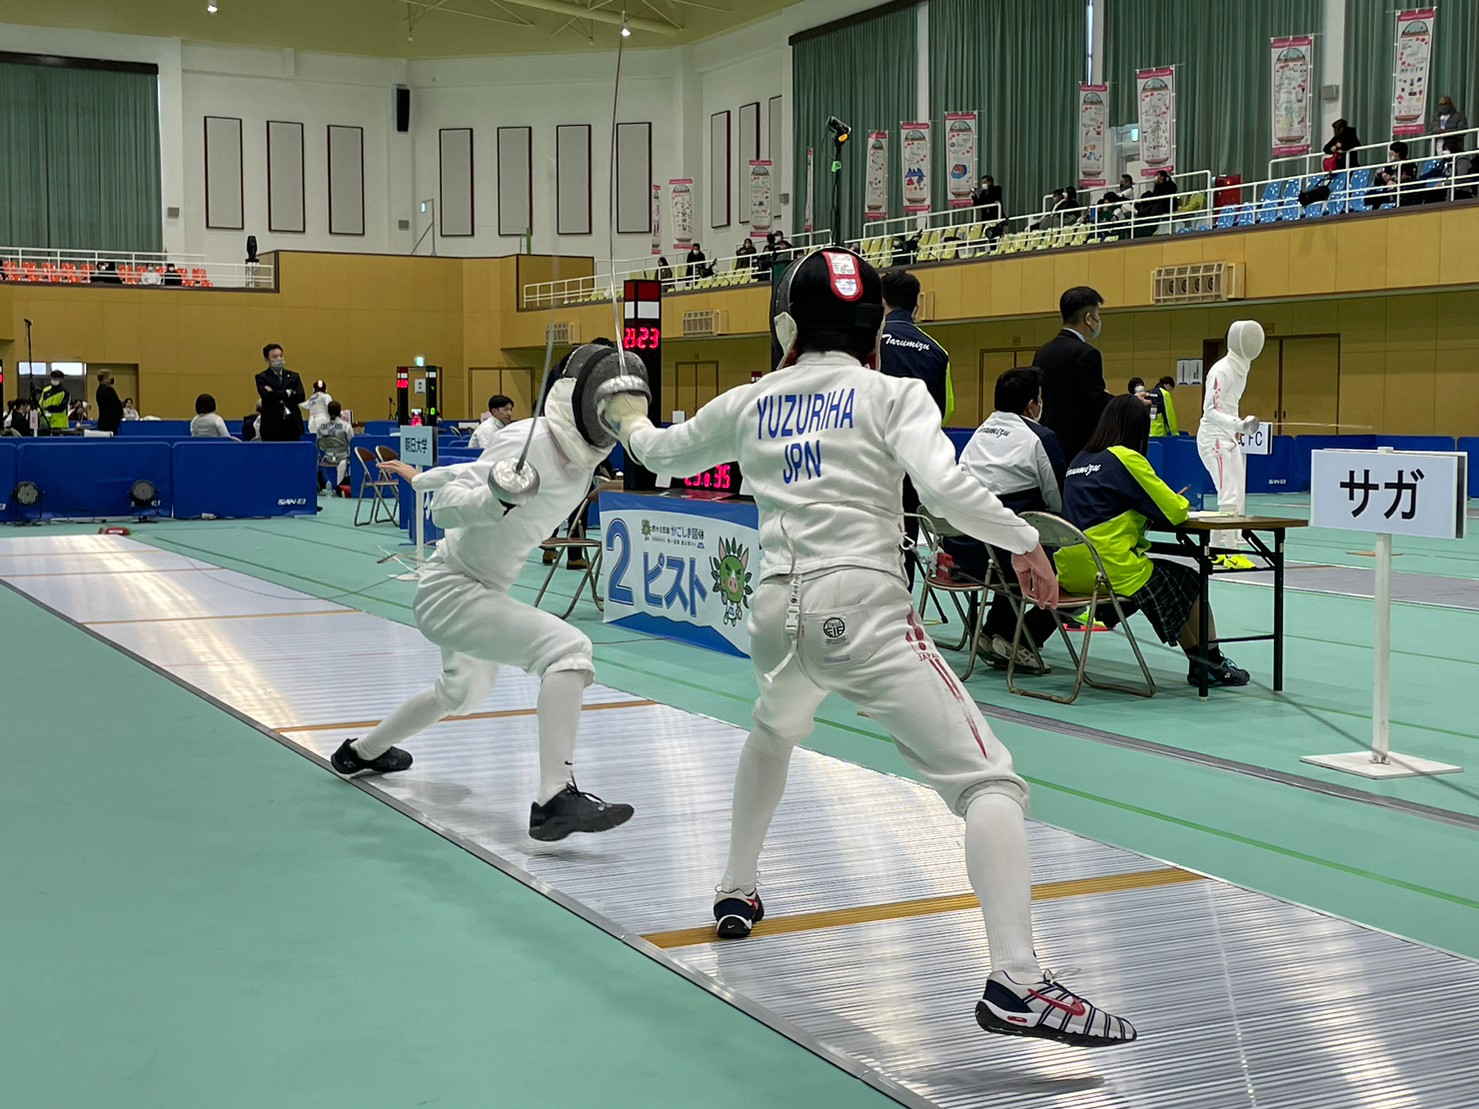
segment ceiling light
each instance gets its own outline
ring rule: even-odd
[[[631,31],[627,21],[627,16],[625,10],[622,14],[622,23],[620,33],[623,38],[630,37]]]
[[[214,0],[208,0],[206,11],[211,14],[215,14],[218,10],[218,7]]]

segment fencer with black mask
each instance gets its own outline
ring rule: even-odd
[[[603,832],[624,823],[634,814],[630,805],[608,803],[575,787],[572,764],[584,690],[595,677],[589,637],[561,619],[513,598],[508,592],[532,551],[588,496],[594,470],[609,454],[617,438],[595,418],[595,399],[602,385],[645,391],[647,377],[637,357],[590,344],[571,355],[563,375],[549,389],[541,416],[509,425],[494,437],[477,461],[419,471],[401,462],[381,463],[384,470],[406,479],[418,492],[431,492],[431,519],[447,532],[420,575],[413,608],[419,630],[442,651],[442,671],[435,684],[410,698],[363,738],[347,741],[332,756],[333,769],[344,775],[401,771],[412,765],[412,755],[394,745],[448,716],[470,712],[490,694],[500,665],[514,666],[541,679],[537,710],[541,780],[531,812],[530,835],[537,840],[559,840],[573,832]]]
[[[984,1030],[1098,1046],[1128,1042],[1136,1036],[1131,1024],[1079,998],[1042,969],[1034,949],[1025,814],[1028,793],[1010,758],[921,625],[905,583],[900,556],[904,533],[900,489],[907,473],[927,507],[960,530],[1010,552],[1026,595],[1050,605],[1057,598],[1057,579],[1034,530],[960,467],[925,384],[876,372],[883,311],[879,275],[857,253],[826,247],[790,267],[772,296],[775,373],[719,396],[686,422],[663,430],[651,425],[643,396],[618,394],[600,409],[633,455],[656,473],[688,473],[737,459],[757,502],[764,556],[749,625],[759,693],[735,783],[728,866],[716,892],[714,914],[720,937],[743,938],[764,915],[756,875],[764,838],[784,790],[792,750],[812,732],[815,712],[829,692],[856,703],[894,739],[906,760],[965,821],[966,869],[983,908],[993,965],[975,1015]]]

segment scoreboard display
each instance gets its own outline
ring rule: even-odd
[[[662,288],[659,280],[625,280],[623,291],[623,328],[621,341],[623,349],[637,354],[646,369],[651,391],[648,416],[660,427],[661,411],[660,403],[662,384]],[[624,484],[626,489],[647,491],[656,488],[655,476],[629,456],[624,467]]]

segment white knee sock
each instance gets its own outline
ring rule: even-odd
[[[992,971],[1005,971],[1018,981],[1031,981],[1041,977],[1041,968],[1033,949],[1030,870],[1024,817],[1020,805],[1003,794],[982,793],[971,802],[966,815],[965,851],[970,883],[981,902],[988,936]]]
[[[413,696],[396,709],[365,736],[355,741],[352,748],[362,757],[369,759],[377,758],[395,744],[437,723],[447,714],[438,701],[433,688],[428,688]]]
[[[764,749],[753,740],[753,732],[741,753],[733,795],[731,833],[728,864],[719,888],[727,891],[736,890],[747,893],[755,889],[759,856],[773,816],[785,789],[791,748],[785,748],[785,754],[777,754],[769,742]]]
[[[573,756],[582,708],[586,677],[584,672],[567,670],[546,673],[541,683],[537,711],[540,764],[540,786],[537,800],[542,805],[546,804],[571,781]]]

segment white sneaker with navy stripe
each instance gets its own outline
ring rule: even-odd
[[[1078,1046],[1099,1047],[1129,1043],[1137,1038],[1136,1029],[1127,1021],[1097,1007],[1056,981],[1051,971],[1044,971],[1042,979],[1019,983],[1004,971],[990,974],[982,999],[976,1005],[976,1020],[985,1031],[999,1034],[1046,1038]]]

